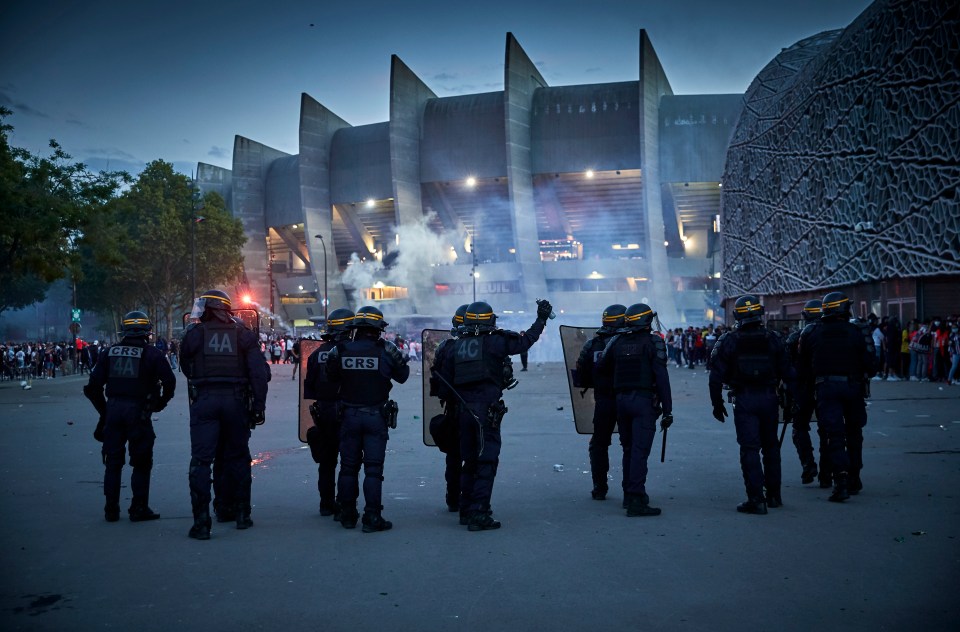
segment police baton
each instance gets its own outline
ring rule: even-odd
[[[785,417],[783,421],[783,427],[782,427],[779,439],[779,446],[782,447],[784,440],[787,426],[790,422],[789,418]]]
[[[668,428],[663,428],[662,433],[662,440],[661,453],[660,462],[663,463],[665,459],[665,454]]]

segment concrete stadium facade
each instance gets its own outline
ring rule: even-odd
[[[640,77],[636,80],[601,84],[550,87],[512,34],[506,34],[504,91],[439,98],[398,56],[391,57],[389,122],[354,127],[305,93],[301,98],[298,155],[289,155],[242,136],[235,138],[232,170],[200,163],[197,178],[200,189],[220,191],[250,237],[244,250],[245,280],[235,291],[247,292],[288,322],[303,324],[323,318],[325,296],[330,308],[374,303],[390,317],[418,315],[447,319],[459,304],[486,299],[500,315],[531,313],[536,298],[548,298],[569,318],[592,325],[607,304],[651,303],[666,324],[701,324],[719,318],[719,270],[717,229],[722,175],[727,146],[742,104],[742,95],[674,95],[648,35],[641,29],[639,41]]]
[[[960,5],[954,0],[877,0],[844,30],[825,32],[786,48],[759,73],[744,97],[745,105],[730,143],[722,187],[722,293],[728,303],[745,292],[760,295],[770,318],[798,319],[804,302],[837,288],[850,296],[859,315],[897,316],[901,322],[960,313],[960,69]]]

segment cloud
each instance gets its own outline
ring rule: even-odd
[[[595,73],[602,72],[603,69],[600,67],[592,67],[590,68],[586,68],[584,71],[585,74],[590,74]]]
[[[51,118],[47,114],[34,108],[27,104],[16,100],[9,95],[6,91],[0,91],[0,106],[6,107],[14,112],[39,118]]]
[[[452,81],[457,79],[457,75],[444,72],[442,72],[432,76],[435,81],[443,82]]]
[[[92,129],[89,125],[80,120],[71,118],[64,121],[69,125],[86,129]]]
[[[140,162],[138,158],[132,154],[123,150],[113,147],[101,147],[99,148],[86,148],[81,151],[96,158],[104,158],[110,160],[116,159],[122,161]]]
[[[228,151],[224,148],[217,146],[211,146],[210,150],[208,151],[208,155],[213,157],[220,158],[226,158],[229,156]]]

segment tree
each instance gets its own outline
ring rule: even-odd
[[[177,310],[188,308],[192,301],[191,257],[192,253],[191,231],[196,230],[196,282],[199,289],[226,283],[238,277],[242,269],[242,246],[246,240],[241,222],[230,215],[221,196],[210,192],[199,200],[194,199],[190,180],[185,176],[175,173],[171,164],[157,159],[148,164],[129,190],[108,205],[104,231],[93,232],[83,240],[87,274],[83,294],[100,302],[99,309],[117,314],[129,309],[143,309],[152,314],[158,327],[162,322],[166,337],[172,337],[174,323],[179,321]],[[195,220],[202,215],[202,224]]]
[[[102,172],[93,175],[82,163],[70,163],[71,158],[54,139],[50,141],[51,156],[43,157],[9,145],[8,132],[13,128],[3,121],[11,112],[0,106],[0,210],[4,219],[0,224],[0,313],[11,308],[21,308],[43,299],[50,283],[66,276],[69,267],[77,262],[75,242],[129,176],[122,172]]]

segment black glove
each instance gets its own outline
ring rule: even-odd
[[[667,429],[672,425],[673,421],[673,417],[672,413],[664,414],[661,420],[661,429],[665,431]]]
[[[403,366],[408,363],[409,357],[404,355],[400,349],[394,344],[391,343],[384,346],[388,355],[398,366]]]
[[[264,424],[265,420],[265,411],[262,410],[258,411],[254,411],[250,413],[250,426],[252,430],[256,426]]]
[[[102,443],[103,441],[103,432],[105,424],[105,416],[100,416],[97,424],[93,433],[93,436],[95,440]]]
[[[549,315],[554,312],[551,304],[548,300],[544,299],[537,302],[537,319],[545,321],[551,316]]]
[[[713,410],[713,417],[723,424],[725,422],[725,418],[728,414],[726,408],[722,402],[714,405]]]

